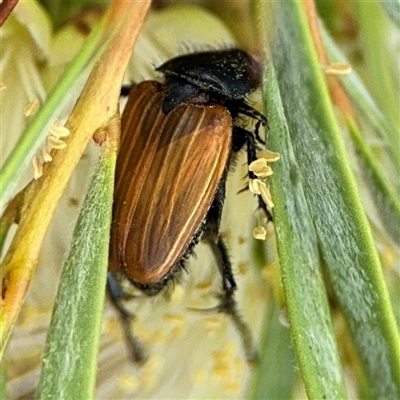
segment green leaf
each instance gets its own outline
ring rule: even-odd
[[[284,286],[286,269],[300,270],[307,258],[310,266],[318,262],[315,248],[317,244],[336,298],[347,322],[365,374],[366,381],[374,384],[368,389],[374,398],[397,398],[400,394],[398,333],[375,246],[348,162],[341,134],[336,122],[325,81],[313,43],[303,3],[293,0],[275,3],[274,26],[270,41],[272,45],[272,57],[282,99],[282,107],[287,123],[290,141],[284,142],[282,133],[275,139],[273,125],[271,131],[271,149],[282,153],[282,163],[290,166],[284,175],[280,170],[286,167],[274,167],[273,193],[276,204],[276,228]],[[299,239],[292,232],[297,225],[302,229],[302,254],[289,252]],[[298,290],[314,290],[302,287],[307,277],[311,280],[318,269],[310,268],[302,272],[307,276],[296,285]],[[312,338],[316,345],[309,350],[326,352],[331,349],[322,345],[317,331]],[[302,372],[309,398],[319,398],[316,391],[311,391],[309,378]],[[312,381],[331,379],[326,370],[312,376]],[[308,208],[304,206],[295,208],[292,204],[303,204],[295,197],[300,194],[302,188]],[[290,303],[297,290],[285,289],[290,319]],[[307,332],[296,331],[299,327],[291,320],[294,342],[297,335],[307,336]],[[299,295],[295,302],[297,307],[308,308],[315,305],[304,302]],[[318,240],[312,248],[310,241],[314,229]],[[301,370],[312,360],[308,358],[303,366],[296,348]],[[326,398],[336,398],[338,393],[325,392]],[[293,157],[289,158],[291,149],[290,143],[293,147]],[[289,257],[293,254],[299,255],[299,259]],[[288,215],[284,216],[280,209],[284,209]],[[276,194],[278,190],[282,197]]]
[[[400,236],[400,210],[399,197],[394,188],[389,184],[371,150],[366,144],[362,135],[353,121],[348,121],[350,132],[355,143],[356,153],[362,174],[361,178],[367,182],[367,186],[373,198],[375,207],[379,214],[386,232],[390,234],[395,244]]]
[[[395,141],[397,137],[397,141],[390,144],[399,146],[399,131],[400,127],[399,112],[398,81],[398,66],[396,60],[393,64],[389,51],[393,51],[389,46],[388,36],[387,32],[390,25],[390,21],[387,17],[378,1],[372,1],[370,2],[354,2],[355,16],[355,21],[359,28],[359,43],[362,48],[362,53],[363,59],[362,70],[365,83],[374,98],[387,119],[391,121],[397,128],[392,134]]]
[[[286,400],[292,396],[295,379],[299,376],[295,371],[295,356],[293,348],[291,344],[290,330],[279,321],[280,310],[277,303],[273,301],[268,308],[266,318],[267,329],[264,333],[261,345],[261,360],[252,378],[251,399],[263,399]]]
[[[389,1],[385,0],[380,0],[380,3],[388,15],[393,21],[396,24],[397,28],[400,28],[400,0],[393,0]]]
[[[302,176],[299,171],[285,119],[278,86],[272,65],[268,63],[264,79],[266,111],[270,121],[269,147],[281,154],[281,158],[274,166],[274,174],[272,178],[272,193],[275,204],[274,211],[274,218],[281,272],[293,342],[298,362],[308,396],[312,399],[342,399],[346,397],[341,368],[331,321],[329,307],[321,269],[316,233],[306,199]]]
[[[379,213],[386,231],[390,234],[395,242],[399,239],[400,230],[400,212],[399,195],[388,180],[390,168],[385,168],[388,164],[383,161],[379,163],[367,143],[372,140],[361,133],[354,121],[348,120],[349,130],[354,142],[356,153],[362,174],[361,178],[367,182],[367,187],[375,202],[376,209]],[[373,127],[374,140],[378,142],[384,141],[384,146],[398,172],[400,172],[400,148],[397,144],[400,139],[396,128],[380,110],[355,70],[352,74],[341,76],[341,81],[361,115],[365,126]],[[327,51],[332,62],[349,63],[345,57],[324,28],[321,25],[321,32]],[[395,180],[398,176],[394,172]]]
[[[68,257],[62,275],[47,339],[40,380],[36,398],[41,399],[89,399],[93,397],[97,366],[97,357],[105,290],[112,202],[115,161],[115,153],[106,152],[101,155],[99,163],[93,177],[74,232],[73,240]]]
[[[350,97],[354,105],[361,116],[364,124],[372,128],[375,135],[374,140],[379,141],[384,140],[384,145],[387,149],[392,162],[396,169],[397,173],[400,173],[400,147],[398,144],[400,139],[399,132],[395,125],[382,111],[365,86],[362,80],[356,71],[352,71],[350,75],[342,75],[340,80]],[[327,52],[331,61],[346,64],[350,64],[348,60],[326,31],[321,25],[321,33],[325,46]]]

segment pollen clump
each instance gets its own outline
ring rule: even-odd
[[[58,150],[63,149],[67,146],[66,142],[51,135],[50,134],[47,138],[47,145],[51,148]]]
[[[280,158],[280,154],[276,152],[274,152],[270,150],[264,150],[260,152],[259,151],[260,158],[264,158],[269,163],[278,161]]]
[[[69,136],[70,132],[69,129],[63,126],[59,126],[55,125],[50,129],[50,135],[58,139],[61,138]]]
[[[35,156],[32,161],[33,165],[34,175],[34,179],[37,179],[41,177],[43,173],[43,163],[51,162],[53,158],[50,153],[51,149],[59,150],[64,149],[67,145],[67,143],[61,139],[70,134],[70,130],[65,127],[60,125],[60,121],[56,120],[49,132],[49,135],[47,136],[46,145],[42,147],[38,155]],[[39,101],[37,100],[32,102],[26,106],[24,112],[25,116],[32,115],[36,110],[39,105]]]
[[[41,150],[41,155],[43,159],[44,163],[52,161],[52,157],[51,155],[46,148],[43,147]]]
[[[42,163],[39,160],[37,156],[35,156],[32,160],[33,169],[34,177],[35,180],[39,179],[43,174],[43,167]]]
[[[173,339],[179,336],[182,336],[185,331],[186,324],[186,320],[183,316],[176,314],[165,314],[164,316],[164,320],[169,323],[173,325],[172,329],[169,335],[168,336],[172,339]]]
[[[204,281],[204,282],[197,283],[194,287],[196,289],[201,291],[206,290],[207,290],[211,289],[212,285],[212,282],[208,281]]]
[[[239,373],[243,370],[243,363],[235,355],[235,344],[231,341],[225,345],[221,351],[214,352],[212,356],[214,361],[214,365],[212,369],[213,377],[217,378],[218,380],[222,380],[223,387],[226,392],[233,393],[240,393],[241,387],[238,377]]]
[[[268,207],[273,208],[274,206],[270,192],[265,183],[258,179],[251,179],[249,183],[249,188],[251,192],[261,196],[264,202]]]
[[[263,226],[258,226],[253,229],[253,237],[258,240],[266,240],[267,231],[265,227]]]
[[[253,172],[255,175],[261,179],[263,179],[272,175],[273,173],[272,168],[267,165],[267,161],[266,158],[259,158],[251,163],[249,166],[249,171]]]
[[[222,322],[220,318],[216,317],[208,317],[204,319],[205,325],[209,334],[213,334],[217,332],[221,329],[221,326]]]

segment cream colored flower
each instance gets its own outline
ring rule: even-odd
[[[132,326],[149,359],[144,366],[135,365],[129,357],[117,313],[107,301],[99,357],[96,399],[125,398],[244,398],[251,374],[251,367],[246,361],[240,336],[229,317],[214,311],[204,311],[216,307],[221,289],[221,278],[210,250],[206,244],[200,242],[188,262],[187,273],[183,272],[166,294],[150,298],[142,295],[129,304],[137,316]],[[24,107],[37,98],[42,101],[66,64],[78,50],[85,37],[72,23],[53,36],[45,13],[33,2],[19,4],[3,30],[2,82],[8,87],[3,91],[2,120],[3,137],[2,160],[9,154],[25,124]],[[7,351],[9,381],[7,389],[10,398],[19,398],[32,395],[39,375],[40,358],[58,280],[77,216],[97,153],[94,146],[89,146],[66,190],[54,218],[41,253],[39,265],[16,329]],[[267,265],[266,257],[255,266],[253,261],[254,243],[252,232],[258,222],[254,213],[257,207],[256,197],[250,192],[237,193],[246,183],[242,178],[247,175],[244,153],[237,159],[237,168],[229,173],[227,193],[221,232],[228,245],[238,286],[237,299],[243,318],[249,325],[257,345],[260,339],[260,331],[270,290],[262,271]],[[234,36],[217,17],[201,9],[190,6],[179,6],[151,13],[135,48],[126,78],[127,82],[155,78],[154,66],[172,57],[193,50],[235,45]],[[52,162],[47,156],[45,138],[41,154],[43,161]],[[62,142],[62,135],[50,135],[52,141]],[[33,177],[32,169],[26,172],[26,182]]]

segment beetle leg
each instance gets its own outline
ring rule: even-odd
[[[233,129],[233,150],[237,152],[246,144],[247,152],[247,164],[249,165],[257,159],[257,148],[255,139],[253,133],[241,127],[235,126]],[[259,206],[265,213],[267,217],[268,221],[272,221],[273,219],[271,214],[266,205],[259,194],[257,197]],[[257,178],[253,172],[248,171],[248,178],[251,180]],[[247,189],[247,185],[245,188],[239,191],[239,193]]]
[[[132,296],[124,292],[115,276],[109,272],[107,276],[107,288],[110,299],[120,315],[120,319],[125,337],[132,357],[134,361],[139,364],[144,363],[147,359],[144,353],[141,343],[133,333],[132,328],[132,323],[135,319],[135,315],[126,309],[123,304],[123,301],[129,298],[132,298]]]
[[[120,96],[124,97],[128,96],[131,90],[135,87],[137,83],[133,81],[131,81],[131,82],[127,84],[123,84],[121,87],[120,94]]]
[[[267,117],[263,114],[250,106],[243,101],[241,101],[240,104],[237,104],[235,110],[239,113],[247,116],[261,122],[268,130],[269,126]],[[257,137],[260,141],[266,143],[258,136],[258,132],[256,132]]]
[[[216,308],[219,312],[227,314],[231,319],[234,325],[240,334],[248,362],[255,362],[257,359],[257,352],[255,348],[252,334],[250,328],[243,320],[238,309],[234,294],[237,286],[233,274],[231,264],[226,246],[219,235],[219,229],[223,205],[223,201],[225,196],[225,176],[219,186],[215,198],[207,216],[206,229],[204,233],[204,238],[210,246],[215,256],[222,279],[223,292],[219,303]]]

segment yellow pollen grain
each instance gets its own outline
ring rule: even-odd
[[[206,328],[209,334],[210,333],[214,333],[221,329],[222,320],[217,317],[208,317],[204,320]]]
[[[32,115],[36,113],[39,107],[39,101],[37,98],[29,103],[24,107],[24,113],[25,117],[31,116]]]
[[[154,345],[156,343],[161,344],[166,342],[167,340],[167,335],[162,331],[160,330],[156,330],[151,336],[151,341]]]
[[[236,357],[233,364],[236,371],[240,372],[245,370],[246,365],[244,361],[243,360]]]
[[[160,368],[164,363],[165,359],[161,356],[156,354],[153,354],[147,361],[143,368],[143,372],[142,381],[143,386],[148,389],[154,387],[158,380],[157,379],[157,373]]]
[[[352,68],[350,65],[342,63],[333,63],[328,66],[324,67],[324,70],[326,74],[335,75],[346,75],[351,73],[352,72]]]
[[[164,319],[166,322],[174,324],[173,328],[168,336],[173,339],[174,338],[181,336],[185,331],[186,322],[186,318],[183,316],[176,314],[164,314]]]
[[[0,82],[0,91],[6,90],[7,87],[6,86],[3,82]]]
[[[214,360],[214,365],[212,369],[212,373],[215,377],[226,380],[228,382],[230,381],[230,377],[232,370],[232,361],[235,354],[235,346],[233,342],[229,341],[223,348],[221,351],[213,352],[212,356]]]
[[[223,387],[225,391],[233,394],[234,393],[239,393],[241,390],[241,386],[239,382],[232,379],[225,383],[224,383]]]
[[[55,137],[50,135],[50,136],[47,137],[47,145],[51,148],[57,149],[58,150],[63,149],[67,146],[66,142]]]
[[[55,138],[59,138],[66,137],[70,135],[70,130],[63,126],[53,126],[50,130],[50,135],[54,136]]]
[[[194,286],[195,289],[203,291],[204,290],[209,290],[212,286],[212,282],[210,281],[206,281],[198,283]]]
[[[181,301],[183,297],[185,292],[182,286],[180,285],[176,285],[171,295],[171,296],[170,300],[171,304],[176,304]]]
[[[166,322],[173,322],[184,323],[186,320],[184,316],[177,314],[172,314],[168,313],[163,316],[165,317],[163,317]]]
[[[205,382],[206,382],[207,375],[206,373],[203,369],[199,369],[195,371],[193,375],[193,382],[197,384],[201,384]]]
[[[114,316],[105,320],[104,329],[105,333],[110,336],[110,335],[119,333],[120,331],[120,322],[118,317],[116,316]]]
[[[169,335],[168,334],[169,339],[173,339],[177,338],[181,336],[185,333],[185,327],[182,325],[177,325],[179,326],[175,326],[171,331]]]
[[[225,362],[219,362],[215,364],[212,370],[212,372],[213,376],[219,379],[228,379],[229,377],[229,373],[230,369],[229,364],[228,364]]]
[[[119,379],[120,383],[120,387],[124,388],[122,389],[133,391],[138,389],[140,384],[139,379],[135,376],[131,374],[123,373],[125,374],[120,375]]]
[[[41,150],[41,154],[43,159],[45,163],[50,162],[52,161],[52,157],[50,153],[47,150],[47,149],[43,147]]]
[[[43,166],[40,162],[37,156],[35,156],[32,160],[33,171],[35,180],[39,179],[43,174]]]
[[[140,339],[146,339],[152,336],[152,332],[142,324],[136,323],[135,326],[135,335]]]
[[[238,273],[241,275],[245,275],[248,271],[249,270],[248,265],[246,262],[242,262],[240,263],[239,263],[237,267],[238,269]]]
[[[267,232],[265,227],[263,226],[258,226],[253,229],[253,237],[258,240],[266,240],[266,238]]]

